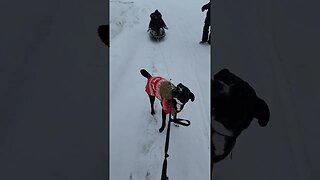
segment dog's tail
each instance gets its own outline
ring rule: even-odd
[[[140,72],[142,75],[143,76],[147,78],[148,80],[151,76],[152,77],[145,69],[141,69]]]

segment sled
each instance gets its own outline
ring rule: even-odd
[[[151,30],[150,29],[149,34],[150,38],[157,40],[159,40],[165,37],[166,34],[164,28],[161,28],[159,31],[159,33],[155,32],[157,31]]]

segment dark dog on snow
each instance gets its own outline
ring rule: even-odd
[[[251,122],[254,118],[258,119],[258,122],[261,127],[267,126],[269,120],[270,114],[268,106],[265,101],[258,97],[253,88],[249,84],[232,73],[228,69],[224,69],[214,75],[214,79],[211,84],[212,117],[211,130],[212,134],[211,151],[211,165],[224,159],[232,150],[240,133],[249,126]]]
[[[98,28],[98,34],[102,42],[109,47],[109,25],[100,25]]]
[[[139,71],[144,77],[148,79],[147,82],[145,89],[149,97],[150,102],[151,106],[151,114],[153,115],[155,114],[154,105],[155,98],[159,99],[161,103],[162,107],[162,125],[160,129],[159,128],[159,132],[163,131],[166,125],[166,115],[170,113],[173,117],[175,120],[177,113],[178,113],[183,109],[185,104],[189,101],[189,98],[192,102],[196,99],[194,95],[187,87],[180,83],[176,86],[175,86],[169,81],[164,78],[160,77],[154,77],[149,74],[145,69],[143,69]]]

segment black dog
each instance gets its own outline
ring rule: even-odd
[[[100,25],[98,28],[98,34],[102,42],[109,47],[109,25]]]
[[[270,114],[267,104],[260,98],[256,94],[253,88],[249,84],[230,72],[226,68],[214,75],[214,79],[211,84],[212,117],[211,130],[212,134],[211,151],[211,165],[224,159],[231,151],[236,143],[236,139],[244,129],[246,129],[254,118],[258,119],[259,125],[263,127],[267,125],[269,120]]]
[[[183,109],[185,104],[189,101],[189,98],[192,102],[196,99],[194,95],[187,87],[180,83],[176,87],[169,81],[161,77],[153,77],[144,69],[143,69],[139,71],[144,77],[148,79],[147,84],[145,88],[146,91],[149,96],[151,107],[151,114],[153,115],[155,114],[154,105],[155,97],[161,101],[162,109],[162,125],[160,129],[159,128],[159,132],[163,131],[166,125],[166,115],[170,113],[173,117],[175,120],[177,113],[178,113]]]

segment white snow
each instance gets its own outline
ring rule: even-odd
[[[154,117],[150,114],[150,106],[149,99],[145,91],[146,79],[140,73],[140,69],[144,68],[154,76],[160,76],[171,80],[175,85],[181,83],[188,87],[195,95],[195,101],[187,103],[178,117],[189,119],[192,124],[188,127],[171,127],[168,164],[168,175],[170,179],[192,180],[197,179],[209,179],[210,175],[209,143],[210,139],[210,101],[209,97],[210,81],[210,46],[198,44],[201,39],[203,24],[206,13],[200,10],[203,4],[207,3],[206,0],[196,1],[191,0],[179,1],[166,0],[162,1],[153,0],[147,1],[142,0],[126,1],[110,1],[111,46],[110,51],[110,172],[110,180],[139,179],[160,179],[164,154],[164,149],[166,130],[161,133],[157,132],[161,125],[161,105],[157,99],[155,103],[155,109],[156,113]],[[160,11],[168,27],[165,39],[158,42],[151,41],[147,32],[150,15],[156,8]]]

